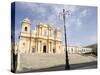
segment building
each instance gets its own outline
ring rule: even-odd
[[[23,20],[22,19],[21,26],[22,26],[20,34],[18,48],[19,52],[24,53],[64,53],[64,50],[62,48],[61,31],[60,27],[57,27],[53,33],[53,31],[51,26],[47,24],[42,23],[38,23],[35,28],[31,31],[30,29],[31,23],[29,19],[27,18]]]
[[[19,53],[49,53],[53,54],[58,53],[58,54],[65,53],[65,50],[62,39],[61,40],[62,31],[60,27],[58,26],[55,28],[54,33],[52,28],[49,24],[41,23],[41,22],[36,25],[36,26],[32,31],[30,30],[31,22],[28,18],[24,18],[26,19],[22,20],[21,25],[21,31],[19,37],[19,41],[17,45],[17,49],[15,50],[18,50]],[[70,46],[68,48],[67,46],[68,53],[83,53],[90,52],[93,50],[90,48],[76,47]]]
[[[68,46],[67,49],[69,54],[73,54],[78,53],[76,54],[88,53],[92,52],[92,48],[87,48],[80,46]],[[64,45],[63,48],[64,50]]]

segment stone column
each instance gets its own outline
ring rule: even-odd
[[[52,43],[49,43],[49,49],[48,47],[49,53],[51,53],[51,49],[50,46],[51,48],[50,44]]]
[[[40,53],[42,53],[42,41],[40,41]]]
[[[41,43],[41,53],[43,53],[43,40]]]
[[[40,34],[40,30],[38,26],[38,38]]]
[[[51,38],[51,29],[49,35]]]
[[[44,36],[44,28],[42,28],[42,36]]]
[[[38,53],[40,53],[40,41],[38,41]]]
[[[54,45],[52,41],[51,43],[50,48],[51,49],[51,53],[53,53],[53,49]]]
[[[42,35],[42,26],[41,28],[41,37]]]
[[[38,40],[36,40],[36,53],[38,53]]]
[[[55,50],[57,54],[58,52],[58,45],[56,40],[56,47],[55,45],[56,48]]]

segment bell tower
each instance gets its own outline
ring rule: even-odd
[[[57,26],[54,32],[54,36],[56,41],[55,42],[55,50],[52,52],[56,53],[54,52],[58,53],[61,53],[61,28],[58,26]]]
[[[61,39],[61,28],[58,26],[57,26],[54,33],[55,35],[55,39]]]
[[[29,19],[28,18],[24,18],[26,19],[23,19],[21,23],[22,27],[22,28],[21,32],[28,33],[30,33],[30,27],[31,23]]]
[[[27,18],[26,18],[22,20],[21,23],[21,32],[19,38],[19,52],[24,53],[28,53],[30,50],[30,45],[31,47],[30,40],[29,38],[25,38],[26,36],[29,37],[30,37],[30,27],[31,23],[29,19]],[[24,39],[23,37],[24,36]]]

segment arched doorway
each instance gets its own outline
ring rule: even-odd
[[[46,53],[46,46],[44,44],[43,49],[43,53]]]
[[[57,50],[53,49],[53,53],[56,53],[56,51]]]

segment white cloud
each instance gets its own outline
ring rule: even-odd
[[[78,18],[76,22],[77,22],[77,26],[80,27],[82,24],[81,20]]]
[[[54,5],[53,8],[54,13],[48,17],[48,20],[52,20],[54,22],[55,20],[55,23],[58,18],[59,21],[63,21],[62,15],[59,13],[63,13],[63,9],[71,11],[69,12],[72,13],[76,11],[77,9],[77,7],[75,6],[68,6],[64,5],[63,7],[63,5],[59,5],[59,6]],[[66,25],[67,23],[67,26],[68,28],[70,24],[69,24],[67,20]],[[68,18],[67,14],[66,17],[67,18]]]
[[[66,5],[68,6],[64,5],[51,5],[52,9],[52,11],[54,11],[52,14],[46,15],[47,11],[45,6],[45,9],[44,6],[40,6],[40,4],[36,4],[38,3],[34,4],[36,3],[32,4],[26,4],[26,6],[24,7],[28,8],[26,7],[31,8],[29,9],[33,11],[33,15],[35,11],[36,14],[36,12],[39,13],[37,12],[42,13],[37,17],[39,18],[43,17],[41,18],[47,17],[47,21],[46,19],[47,23],[51,23],[52,25],[57,24],[57,20],[62,21],[63,23],[63,19],[60,17],[59,19],[59,13],[63,12],[63,10],[61,9],[70,10],[71,15],[70,16],[78,10],[78,7],[76,6]],[[82,25],[82,18],[87,16],[87,10],[82,10],[84,11],[80,12],[78,17],[73,17],[73,16],[70,18],[69,19],[66,15],[66,18],[68,18],[67,23],[66,21],[67,27],[67,28],[73,26],[71,25],[75,25],[76,28],[80,28]]]
[[[80,13],[80,17],[86,17],[88,13],[88,11],[86,9],[84,10]]]
[[[44,18],[42,17],[47,17],[47,18],[46,22],[49,23],[53,24],[51,25],[57,24],[57,20],[62,21],[63,23],[62,18],[59,18],[59,13],[63,12],[63,10],[61,9],[70,10],[71,13],[73,13],[78,9],[77,6],[73,6],[59,5],[52,5],[52,9],[54,12],[52,14],[46,15],[46,10],[47,12],[46,8],[43,8],[45,7],[38,5],[40,4],[26,4],[25,8],[26,7],[27,8],[28,6],[29,9],[33,11],[33,15],[35,11],[35,14],[37,12],[42,13],[37,17],[39,18],[40,17]],[[70,27],[70,25],[67,20],[66,25],[67,23],[67,27]],[[67,19],[67,16],[66,17]],[[70,19],[69,18],[69,20],[70,20]]]
[[[26,8],[29,7],[31,11],[32,9],[34,15],[34,11],[36,14],[36,12],[41,14],[37,17],[39,18],[43,18],[47,17],[47,18],[46,22],[52,25],[57,24],[59,24],[58,21],[62,22],[61,21],[63,22],[63,18],[61,18],[61,15],[59,19],[59,13],[62,13],[64,11],[61,9],[70,10],[71,15],[69,16],[70,17],[69,19],[67,15],[66,17],[67,19],[66,25],[67,23],[67,28],[72,27],[74,25],[76,29],[80,29],[83,23],[82,22],[83,17],[86,17],[87,15],[87,10],[86,9],[80,12],[79,13],[78,17],[72,17],[74,16],[71,17],[70,16],[77,11],[79,8],[76,6],[66,5],[68,6],[64,5],[51,5],[53,13],[51,15],[51,13],[48,15],[46,15],[47,12],[46,7],[42,6],[41,6],[38,4],[26,4]]]
[[[83,25],[84,25],[83,20],[84,19],[88,16],[88,12],[85,8],[85,10],[81,11],[78,16],[77,18],[73,18],[76,20],[73,20],[77,23],[75,23],[77,27],[77,29],[81,29]]]

